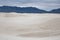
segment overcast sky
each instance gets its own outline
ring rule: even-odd
[[[5,5],[8,6],[17,6],[22,7],[26,7],[31,6],[29,7],[33,6],[31,7],[36,7],[41,9],[48,10],[59,8],[60,8],[60,0],[0,0],[0,6],[4,5],[5,7]]]

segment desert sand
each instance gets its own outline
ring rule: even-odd
[[[0,13],[0,40],[60,40],[60,14],[47,14],[49,13],[43,14],[32,14],[22,13],[24,14],[18,13]]]

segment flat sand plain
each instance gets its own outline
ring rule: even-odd
[[[46,13],[46,14],[27,14],[27,13],[21,14],[21,13],[0,13],[0,38],[1,40],[5,40],[3,39],[4,37],[6,38],[5,36],[7,36],[8,35],[9,36],[10,35],[10,36],[14,36],[15,37],[16,36],[16,37],[27,37],[27,38],[29,37],[29,38],[43,38],[41,40],[44,40],[46,36],[48,39],[45,40],[51,39],[50,40],[57,40],[58,39],[59,40],[60,39],[60,14],[49,14],[49,13]],[[11,40],[11,39],[10,39],[7,37],[7,40]],[[52,38],[48,38],[48,37],[52,37]],[[53,37],[57,39],[53,39]],[[31,40],[35,40],[35,39],[31,39]],[[21,39],[21,40],[24,40],[24,39]],[[1,37],[3,38],[1,39]],[[12,40],[14,40],[14,39],[12,39]],[[25,40],[27,40],[26,38]],[[30,39],[27,39],[30,40]],[[4,35],[6,35],[4,36]],[[13,38],[13,37],[12,38]],[[57,37],[57,38],[56,37]],[[37,39],[36,39],[37,40]],[[40,40],[40,39],[39,39]]]

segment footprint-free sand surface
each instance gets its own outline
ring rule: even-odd
[[[60,14],[47,14],[49,13],[43,14],[29,14],[23,13],[25,14],[18,13],[20,14],[14,13],[0,13],[0,40],[60,40]]]

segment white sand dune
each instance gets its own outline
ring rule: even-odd
[[[39,38],[35,38],[23,37],[18,37],[6,35],[0,35],[0,40],[60,40],[60,36],[55,36],[51,37]]]
[[[6,14],[8,13],[0,13],[0,40],[59,40],[60,38],[60,14],[22,14],[12,13]],[[9,35],[10,35],[10,36],[9,37]]]

